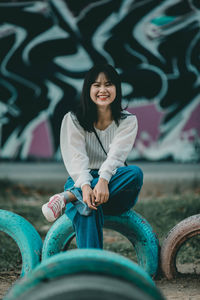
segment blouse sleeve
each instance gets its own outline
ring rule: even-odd
[[[112,142],[109,147],[109,150],[107,154],[107,158],[100,167],[99,172],[100,177],[104,178],[105,179],[109,182],[111,177],[115,172],[116,168],[120,167],[118,166],[123,166],[126,159],[133,146],[137,134],[138,126],[137,119],[135,115],[129,115],[124,119],[122,120],[117,130]]]
[[[84,130],[80,125],[76,119],[72,115],[69,111],[64,117],[61,125],[60,138],[60,142],[61,152],[65,166],[69,174],[73,178],[75,187],[81,187],[85,184],[90,184],[90,182],[93,178],[90,172],[89,167],[89,159],[86,151],[85,140],[85,134]]]

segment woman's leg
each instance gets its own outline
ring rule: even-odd
[[[91,210],[83,201],[82,196],[82,192],[80,188],[74,188],[74,181],[70,178],[67,182],[64,189],[69,193],[73,194],[77,201],[67,204],[66,212],[67,216],[71,219],[76,233],[76,237],[77,243],[78,248],[92,248],[103,249],[103,221],[104,221],[102,209],[100,206],[97,210]],[[94,185],[96,184],[98,179],[94,179]]]
[[[141,169],[136,166],[129,166],[127,167],[122,167],[118,168],[116,174],[112,176],[109,185],[110,196],[108,202],[98,207],[97,211],[93,210],[91,212],[88,216],[83,215],[77,212],[75,205],[71,203],[67,205],[68,209],[68,214],[66,210],[66,212],[72,221],[75,229],[78,248],[94,248],[103,249],[103,226],[104,220],[103,213],[113,215],[118,215],[128,210],[133,207],[137,200],[137,197],[141,188],[143,181],[143,175]],[[98,177],[96,175],[91,183],[91,187],[94,188],[98,181]],[[79,195],[82,195],[79,188]]]
[[[102,205],[103,210],[104,214],[113,215],[119,215],[126,211],[130,209],[136,204],[138,197],[140,191],[143,183],[143,174],[140,168],[136,166],[127,166],[118,168],[116,174],[113,175],[109,183],[109,188],[110,196],[108,202]]]
[[[77,212],[73,220],[73,224],[75,229],[76,235],[77,244],[78,248],[93,248],[102,249],[103,247],[103,223],[104,221],[102,209],[100,206],[96,212],[96,210],[92,210],[91,214],[87,216],[81,215]]]

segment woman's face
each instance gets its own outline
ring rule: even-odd
[[[105,107],[110,106],[111,103],[115,100],[116,96],[116,87],[113,83],[108,80],[104,73],[99,73],[99,74],[94,83],[91,85],[90,90],[90,96],[93,102],[99,107]]]

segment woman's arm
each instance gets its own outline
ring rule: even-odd
[[[106,179],[108,183],[109,182],[111,177],[115,171],[117,167],[122,166],[132,148],[137,134],[138,126],[137,120],[136,116],[132,115],[128,115],[126,118],[121,121],[119,127],[118,127],[114,138],[110,146],[109,152],[107,154],[107,158],[101,166],[99,170],[100,179],[101,178]]]
[[[80,187],[82,188],[84,184],[90,185],[90,182],[93,178],[90,173],[89,166],[89,159],[86,151],[85,140],[85,133],[83,128],[79,124],[77,120],[72,115],[69,111],[64,117],[61,125],[60,138],[60,142],[61,152],[65,166],[69,174],[74,181],[76,187]]]

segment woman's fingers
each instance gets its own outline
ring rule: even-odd
[[[88,207],[94,210],[97,210],[97,207],[96,206],[92,204],[91,200],[87,202]]]
[[[95,201],[96,205],[101,205],[99,204],[106,203],[107,202],[109,198],[109,194],[107,193],[98,193],[97,192]]]
[[[107,187],[96,185],[94,189],[92,191],[91,187],[87,187],[87,185],[83,190],[83,201],[87,204],[89,208],[96,210],[97,210],[97,207],[102,204],[107,202],[109,197],[109,191]]]
[[[95,187],[93,190],[93,192],[95,199],[95,205],[97,206],[101,204],[100,201],[99,196]]]
[[[86,203],[87,204],[89,208],[96,210],[97,209],[95,205],[95,196],[93,192],[93,191],[90,186],[86,184],[86,186],[85,184],[82,188],[83,199],[84,203]]]
[[[102,201],[103,197],[102,196],[100,192],[99,194],[96,190],[95,197],[95,203],[99,205],[100,203],[101,205]]]
[[[96,205],[101,205],[99,204],[106,203],[108,201],[109,197],[109,193],[108,184],[107,180],[106,180],[102,178],[100,178],[97,183],[94,189],[93,190],[95,197],[96,197],[95,201]]]
[[[95,205],[95,200],[96,198],[93,192],[91,196],[92,204],[94,207]]]
[[[83,198],[83,201],[87,204],[89,208],[96,210],[97,210],[96,206],[95,205],[95,200],[94,202],[92,194],[91,194],[87,195],[87,196]]]

